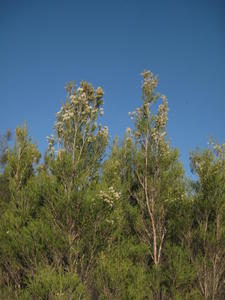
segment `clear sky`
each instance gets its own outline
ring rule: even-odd
[[[168,97],[170,110],[169,114],[168,131],[172,145],[178,148],[186,169],[189,174],[189,152],[197,146],[206,147],[208,139],[212,136],[221,144],[225,139],[225,0],[148,0],[80,1],[72,0],[36,1],[0,0],[0,132],[2,133],[8,128],[15,130],[16,126],[21,125],[26,121],[30,133],[43,153],[47,146],[45,137],[53,132],[55,114],[59,109],[65,95],[64,89],[65,81],[74,80],[77,84],[82,80],[87,80],[95,86],[101,85],[105,91],[105,113],[101,124],[108,125],[111,139],[117,134],[122,137],[126,128],[132,124],[127,113],[141,104],[141,80],[140,73],[145,69],[149,69],[159,76],[159,91]]]

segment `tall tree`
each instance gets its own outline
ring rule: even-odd
[[[28,135],[27,127],[25,126],[23,127],[17,127],[16,132],[15,141],[13,149],[9,149],[7,156],[7,165],[5,171],[7,175],[9,182],[10,190],[12,194],[14,201],[16,201],[16,197],[18,193],[26,184],[29,179],[33,176],[35,171],[34,166],[39,162],[41,155],[36,145],[32,143],[32,139]]]
[[[97,123],[98,119],[104,112],[102,106],[104,102],[103,98],[104,92],[100,86],[95,90],[92,85],[86,82],[81,82],[77,89],[73,83],[69,83],[66,87],[66,101],[62,106],[56,117],[55,130],[56,136],[49,137],[49,146],[46,158],[52,178],[52,190],[47,200],[48,210],[54,223],[55,227],[63,238],[65,245],[60,263],[70,272],[75,272],[79,274],[81,279],[86,282],[88,278],[96,244],[93,240],[96,233],[97,220],[91,215],[90,199],[89,194],[93,194],[93,189],[99,179],[101,162],[108,142],[108,127],[103,127]]]
[[[25,275],[28,265],[27,258],[27,254],[30,250],[28,241],[30,237],[28,233],[27,227],[31,216],[30,213],[32,209],[30,209],[35,201],[35,193],[31,187],[35,172],[35,166],[38,162],[40,158],[40,153],[38,150],[36,145],[32,143],[32,139],[28,135],[26,126],[16,129],[16,133],[14,145],[12,149],[8,149],[7,154],[7,163],[4,171],[4,175],[8,183],[8,198],[1,216],[0,231],[0,253],[1,280],[1,284],[10,286],[19,290],[25,279]],[[29,197],[27,193],[28,189],[30,192]]]
[[[85,82],[81,82],[80,86],[77,90],[71,81],[66,87],[66,101],[62,106],[56,117],[55,127],[56,139],[53,136],[49,137],[49,157],[54,158],[50,167],[52,172],[63,185],[66,193],[69,195],[74,188],[80,191],[85,188],[87,183],[96,176],[98,172],[98,168],[106,147],[108,139],[108,127],[106,126],[103,128],[96,123],[99,116],[103,115],[104,111],[102,107],[104,102],[103,97],[104,93],[101,87],[97,87],[96,92],[90,83]],[[54,146],[57,147],[56,152]]]
[[[204,299],[224,299],[225,295],[225,208],[225,145],[212,144],[210,148],[202,152],[199,150],[191,153],[191,163],[193,172],[199,177],[193,185],[194,192],[193,203],[193,212],[191,234],[187,240],[191,251],[191,257],[193,265],[197,270],[197,276],[199,288]]]
[[[135,112],[131,114],[134,121],[133,137],[137,148],[137,151],[134,163],[134,174],[136,179],[137,185],[136,191],[132,193],[138,204],[141,214],[137,226],[138,233],[142,241],[149,245],[149,252],[155,266],[159,265],[162,258],[163,246],[167,230],[167,213],[170,202],[182,196],[181,185],[183,177],[183,170],[181,165],[178,160],[178,155],[177,151],[170,148],[169,143],[166,138],[167,134],[166,125],[167,125],[168,103],[166,97],[156,92],[158,82],[157,78],[151,72],[147,71],[142,74],[144,79],[142,87],[143,99],[143,103],[141,107],[137,108]],[[153,111],[159,108],[155,114]],[[157,106],[161,100],[161,103]]]

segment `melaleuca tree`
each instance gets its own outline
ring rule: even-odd
[[[225,295],[225,207],[225,145],[212,144],[210,148],[202,152],[199,150],[191,153],[191,165],[193,171],[198,177],[197,181],[193,183],[193,191],[194,191],[192,207],[192,221],[190,230],[190,234],[186,238],[187,242],[186,247],[190,250],[193,267],[197,268],[197,279],[199,289],[204,299],[224,299]]]
[[[28,135],[26,126],[16,129],[15,143],[13,149],[8,149],[7,160],[7,165],[5,171],[7,175],[9,182],[10,190],[14,201],[17,201],[17,193],[25,186],[27,182],[34,174],[34,167],[39,161],[41,156],[39,151],[36,145],[32,143],[32,139]]]
[[[134,130],[127,129],[127,143],[130,143],[130,149],[127,153],[130,161],[127,169],[130,179],[130,184],[128,185],[129,199],[131,207],[130,214],[134,228],[142,245],[147,246],[147,254],[149,267],[149,281],[151,285],[151,297],[155,299],[163,299],[166,292],[166,286],[164,289],[161,282],[165,282],[165,274],[163,271],[163,250],[165,245],[166,239],[169,239],[169,217],[174,206],[173,202],[178,202],[184,193],[183,176],[184,172],[182,166],[178,160],[178,153],[176,149],[171,149],[167,136],[167,131],[166,127],[167,123],[168,105],[166,97],[156,92],[158,81],[151,72],[147,71],[143,73],[142,97],[143,101],[142,106],[136,109],[136,111],[130,114],[134,122]]]
[[[143,97],[143,103],[141,107],[136,109],[132,116],[134,120],[134,125],[133,136],[137,151],[134,163],[134,173],[136,180],[138,186],[133,194],[137,202],[141,212],[140,217],[138,221],[137,228],[140,238],[149,245],[149,252],[155,266],[159,265],[162,258],[162,251],[167,229],[167,213],[169,202],[177,200],[181,196],[180,189],[180,184],[182,179],[183,173],[181,165],[178,161],[178,155],[177,151],[170,148],[169,143],[166,138],[167,134],[166,126],[167,122],[168,104],[166,97],[155,92],[158,81],[148,70],[142,74],[144,79],[142,87]],[[155,114],[153,108],[161,101],[158,106],[158,110]]]
[[[30,242],[31,235],[29,233],[28,225],[31,218],[32,212],[36,211],[35,198],[35,192],[33,184],[33,181],[35,173],[35,164],[37,164],[40,158],[40,154],[36,146],[28,135],[26,126],[16,129],[15,143],[12,149],[8,149],[4,175],[9,185],[9,197],[3,213],[1,214],[0,231],[0,249],[1,287],[4,288],[20,289],[26,278],[26,271],[30,268],[31,248],[33,249]],[[35,255],[33,251],[33,259]]]
[[[80,87],[76,90],[73,83],[69,83],[66,87],[67,94],[66,101],[62,106],[56,117],[55,127],[56,139],[53,136],[49,137],[49,149],[50,167],[52,172],[63,185],[66,193],[70,193],[75,187],[80,190],[84,188],[89,181],[95,177],[98,172],[99,165],[106,147],[108,139],[108,129],[106,126],[102,129],[101,124],[97,125],[97,118],[105,113],[102,107],[104,102],[103,97],[104,93],[101,87],[97,87],[96,92],[90,83],[85,82],[81,82]],[[55,145],[57,149],[54,148]]]
[[[64,247],[61,258],[57,263],[70,272],[78,273],[81,279],[86,282],[88,278],[96,246],[93,240],[95,233],[97,220],[91,215],[90,196],[93,192],[94,187],[99,179],[99,170],[101,161],[108,142],[108,127],[103,127],[97,123],[99,116],[103,115],[103,90],[99,86],[95,91],[92,85],[82,81],[80,85],[77,89],[72,82],[66,86],[66,100],[57,114],[55,125],[55,136],[49,137],[49,146],[46,158],[52,180],[52,191],[48,199],[47,204],[50,217],[59,234],[64,240]]]
[[[28,135],[26,127],[17,128],[15,142],[11,149],[7,146],[8,135],[1,139],[0,152],[0,163],[2,167],[0,177],[0,298],[9,299],[182,299],[225,299],[225,293],[225,203],[225,146],[213,145],[209,150],[193,152],[191,156],[192,169],[199,179],[189,185],[185,183],[182,165],[179,163],[177,150],[171,148],[167,136],[167,122],[168,106],[167,99],[156,91],[158,82],[156,77],[147,70],[143,75],[142,95],[143,103],[131,116],[134,121],[134,130],[128,128],[121,144],[115,139],[109,156],[103,162],[103,157],[108,141],[108,128],[98,124],[98,119],[104,112],[102,107],[104,93],[101,87],[95,89],[86,82],[81,82],[77,89],[73,83],[66,84],[66,99],[56,117],[55,134],[48,138],[49,144],[44,163],[38,166],[40,155],[37,147]]]
[[[99,228],[98,233],[99,246],[96,258],[96,266],[93,272],[93,284],[95,288],[95,298],[104,299],[141,299],[146,298],[149,293],[149,288],[145,256],[146,249],[141,245],[130,227],[129,221],[127,217],[128,213],[127,200],[128,195],[127,190],[128,180],[129,174],[127,164],[129,159],[128,154],[130,143],[125,137],[124,141],[120,147],[117,138],[114,140],[110,155],[103,163],[101,181],[98,186],[98,193],[93,202],[93,205],[98,211]]]
[[[36,299],[69,299],[73,300],[80,299],[84,299],[84,292],[85,290],[76,273],[65,272],[64,270],[58,270],[51,266],[47,266],[41,265],[36,271],[35,277],[30,277],[26,289],[19,295],[19,299],[23,300]]]

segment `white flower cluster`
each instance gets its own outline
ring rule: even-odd
[[[128,113],[129,117],[130,115],[131,120],[134,120],[137,116],[137,118],[141,118],[142,114],[142,109],[138,107],[135,111],[131,112]],[[147,105],[147,111],[148,109],[148,103],[147,103],[145,104],[144,105],[144,106]]]
[[[52,136],[47,136],[46,138],[48,142],[48,150],[49,154],[53,155],[55,151],[54,144],[55,146],[55,140],[54,135],[50,135]]]
[[[79,93],[83,93],[83,88],[82,87],[78,87],[77,92]]]
[[[66,131],[68,132],[69,128],[74,128],[74,124],[80,125],[83,124],[90,124],[93,120],[93,122],[97,119],[98,113],[101,117],[104,113],[104,109],[100,106],[104,103],[102,98],[104,93],[101,87],[98,87],[94,93],[94,89],[86,83],[82,83],[82,85],[69,96],[69,101],[62,105],[61,109],[56,115],[55,129],[59,139],[63,136]],[[106,136],[106,128],[101,132]]]
[[[68,119],[73,118],[74,114],[74,111],[73,110],[69,110],[69,108],[65,109],[65,110],[62,116],[62,120],[65,121],[70,120]]]
[[[152,129],[151,127],[150,134],[151,140],[155,146],[156,144],[160,149],[160,151],[161,155],[166,156],[168,156],[170,152],[170,149],[169,142],[165,140],[166,135],[166,131],[160,131],[156,129],[158,128],[153,127]]]
[[[166,98],[164,98],[164,100],[163,104],[160,104],[158,108],[158,112],[157,117],[155,122],[157,127],[161,127],[161,128],[166,126],[167,121],[168,109],[168,104]]]
[[[112,185],[110,188],[109,186],[108,192],[100,191],[99,195],[100,199],[101,199],[111,207],[113,207],[115,199],[116,200],[117,200],[121,197],[121,193],[116,191]]]
[[[156,77],[154,77],[153,73],[149,72],[151,71],[146,71],[141,74],[143,76],[144,80],[142,87],[144,89],[152,89],[152,90],[157,87],[158,82],[158,78]]]
[[[108,126],[104,126],[102,129],[100,125],[99,132],[99,134],[104,137],[107,138],[108,138]]]
[[[225,159],[225,143],[224,143],[220,145],[212,142],[211,144],[212,144],[213,149],[218,157],[222,159]]]
[[[63,148],[61,149],[60,149],[57,151],[56,152],[57,156],[59,159],[62,158],[63,153],[65,153],[65,149]]]
[[[126,129],[126,136],[127,134],[126,140],[128,143],[132,143],[132,135],[131,128],[129,127],[127,128]]]
[[[150,133],[151,139],[154,141],[158,141],[160,139],[164,139],[164,138],[166,135],[166,131],[164,131],[160,133],[160,131],[158,131],[154,126],[152,129],[151,127]]]
[[[131,135],[131,128],[129,127],[127,128],[126,129],[126,134]]]
[[[128,114],[130,117],[132,121],[134,119],[136,115],[136,111],[132,111],[134,112],[129,112]]]
[[[104,96],[104,92],[102,88],[100,87],[99,86],[96,90],[96,97],[103,97]]]

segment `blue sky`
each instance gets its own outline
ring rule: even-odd
[[[59,109],[65,95],[64,86],[70,79],[78,83],[82,80],[87,80],[95,86],[101,85],[105,91],[105,114],[101,122],[109,127],[111,139],[117,134],[122,137],[127,126],[132,126],[128,114],[141,104],[141,80],[140,73],[145,69],[149,69],[159,76],[159,91],[167,96],[170,109],[168,127],[168,132],[172,145],[178,148],[186,169],[189,174],[189,152],[197,146],[205,148],[209,137],[213,136],[221,144],[225,139],[225,0],[172,0],[144,1],[140,0],[118,1],[58,1],[34,1],[0,0],[0,132],[3,133],[7,128],[14,129],[26,121],[30,133],[38,144],[43,153],[47,146],[45,137],[53,132],[55,114]]]

